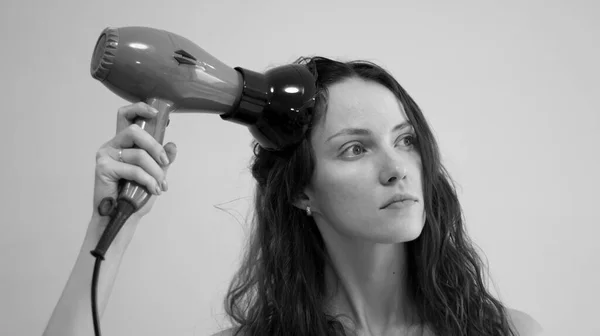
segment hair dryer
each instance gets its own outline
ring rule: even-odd
[[[153,119],[138,118],[135,122],[162,144],[170,113],[191,112],[219,114],[222,119],[246,126],[260,145],[267,150],[282,150],[302,139],[311,119],[316,90],[314,77],[305,65],[291,64],[271,69],[263,74],[239,67],[232,69],[189,40],[167,31],[144,27],[109,28],[103,30],[96,43],[91,62],[91,75],[119,96],[131,102],[144,101],[158,110],[159,114]],[[113,217],[92,255],[103,260],[108,248],[129,216],[143,206],[151,196],[145,187],[133,181],[123,181],[116,203],[111,197],[103,200],[99,207],[99,213]]]

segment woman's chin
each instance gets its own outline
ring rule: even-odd
[[[391,227],[383,228],[380,230],[373,230],[369,232],[366,232],[363,234],[363,238],[376,243],[387,244],[403,243],[411,241],[417,239],[420,235],[422,233],[423,225],[416,223],[411,223],[407,226],[405,222],[403,225],[395,225]]]

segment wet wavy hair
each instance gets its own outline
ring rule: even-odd
[[[418,106],[398,82],[382,67],[367,61],[341,62],[322,57],[303,57],[293,63],[306,65],[316,77],[317,91],[313,120],[305,138],[294,148],[279,152],[266,151],[253,141],[254,154],[250,168],[256,183],[254,211],[249,241],[240,267],[229,286],[224,302],[227,315],[236,328],[236,335],[304,335],[309,336],[346,335],[343,325],[337,317],[326,314],[324,308],[326,291],[324,273],[325,266],[329,259],[322,237],[313,219],[292,204],[308,184],[315,168],[315,157],[310,141],[311,130],[325,114],[327,107],[328,87],[343,80],[356,77],[377,82],[389,89],[402,104],[416,132],[416,144],[422,160],[424,201],[426,220],[423,230],[418,238],[406,243],[407,253],[408,292],[416,304],[416,313],[422,323],[427,326],[437,335],[489,335],[506,336],[515,334],[509,325],[506,307],[489,293],[484,283],[483,263],[466,233],[462,210],[451,178],[441,161],[438,146],[430,128]]]

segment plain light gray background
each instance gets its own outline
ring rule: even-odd
[[[552,335],[600,335],[597,304],[599,289],[598,206],[600,125],[599,108],[600,11],[597,1],[308,1],[114,1],[2,1],[0,26],[1,42],[2,141],[3,145],[0,253],[0,335],[40,335],[65,284],[78,253],[90,215],[96,149],[114,135],[116,110],[127,103],[90,77],[89,62],[96,39],[106,26],[148,26],[168,30],[186,37],[231,66],[241,66],[259,71],[295,60],[298,56],[318,54],[341,59],[362,58],[377,62],[391,71],[420,105],[438,137],[445,162],[457,183],[470,234],[486,255],[497,295],[509,306],[530,313]],[[240,255],[245,231],[244,219],[249,217],[253,182],[246,167],[251,155],[249,132],[212,115],[174,115],[165,138],[178,144],[179,155],[169,174],[170,191],[160,198],[139,229],[123,261],[102,325],[104,335],[204,335],[226,327],[221,301]]]

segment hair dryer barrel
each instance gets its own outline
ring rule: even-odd
[[[175,103],[179,111],[192,110],[222,114],[230,111],[236,104],[242,93],[243,80],[240,73],[224,64],[201,48],[185,38],[163,30],[144,27],[125,27],[123,28],[106,28],[99,37],[94,50],[91,65],[91,74],[116,94],[131,102],[145,101],[151,98],[158,98]]]
[[[131,102],[157,100],[166,102],[171,112],[195,112],[220,114],[221,119],[247,126],[253,136],[264,149],[280,150],[301,140],[311,119],[316,89],[315,78],[305,66],[297,64],[284,65],[270,70],[263,74],[239,67],[230,68],[198,46],[185,38],[163,30],[143,27],[105,28],[96,42],[91,64],[91,74],[116,94]]]

